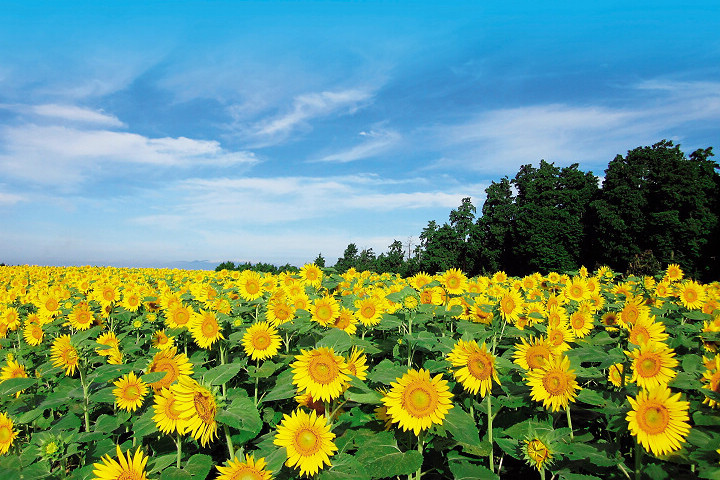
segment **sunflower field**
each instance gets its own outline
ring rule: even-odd
[[[409,277],[351,270],[342,275],[308,264],[297,273],[219,272],[88,267],[0,266],[0,470],[3,478],[166,480],[316,478],[320,480],[553,478],[566,480],[720,478],[720,283],[702,284],[686,278],[676,264],[654,277],[623,277],[606,268],[512,278],[502,273],[468,278],[457,269]]]

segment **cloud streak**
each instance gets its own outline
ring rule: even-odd
[[[324,156],[315,161],[319,162],[342,163],[346,163],[377,156],[386,152],[398,144],[402,138],[398,132],[390,130],[372,130],[368,132],[362,132],[359,134],[367,140],[349,148],[335,153]]]

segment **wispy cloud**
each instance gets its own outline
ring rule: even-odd
[[[366,140],[347,149],[324,156],[314,161],[323,162],[346,163],[362,159],[374,157],[387,151],[399,143],[402,137],[397,131],[380,129],[360,132],[360,135]]]
[[[0,192],[0,206],[7,205],[13,205],[24,200],[24,197],[19,195],[10,193]]]
[[[0,110],[8,110],[36,120],[43,120],[53,122],[88,124],[101,125],[107,127],[123,127],[126,125],[115,116],[107,114],[105,112],[75,105],[67,104],[41,104],[37,105],[19,104],[0,104]]]

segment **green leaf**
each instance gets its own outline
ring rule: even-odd
[[[476,422],[468,413],[456,405],[455,407],[450,409],[443,421],[443,426],[450,435],[452,439],[460,443],[472,445],[478,445],[480,442],[479,433]]]
[[[204,480],[208,475],[213,465],[212,457],[204,454],[195,454],[188,460],[183,469],[185,472],[189,473],[193,476],[193,480]]]
[[[268,360],[266,360],[261,364],[259,368],[251,366],[249,368],[249,378],[269,378],[281,365]]]
[[[384,359],[369,372],[368,379],[373,382],[385,385],[389,385],[401,377],[408,371],[408,367],[396,364],[389,359]]]
[[[569,480],[601,480],[601,478],[592,475],[588,475],[572,473],[560,473],[559,476],[560,479]]]
[[[243,367],[240,363],[232,363],[230,364],[219,365],[207,371],[203,376],[203,381],[211,385],[222,385],[238,374]]]
[[[141,376],[140,379],[144,382],[149,384],[152,383],[162,380],[169,373],[164,371],[159,371],[161,372],[152,372]]]
[[[579,460],[586,461],[598,466],[605,467],[613,466],[617,464],[616,460],[608,457],[607,452],[599,450],[592,445],[588,443],[573,442],[566,444],[559,444],[555,447],[556,451],[563,454],[570,460]]]
[[[366,469],[367,473],[372,477],[379,478],[402,475],[408,475],[415,472],[422,465],[423,457],[418,451],[414,450],[403,452],[399,449],[392,433],[383,431],[378,433],[367,433],[355,441],[358,447],[355,457]]]
[[[254,400],[248,397],[239,397],[234,399],[230,405],[226,409],[221,410],[217,413],[216,420],[240,431],[240,438],[239,442],[242,443],[257,436],[261,429],[263,424],[257,408],[254,403]]]
[[[328,347],[333,349],[337,353],[343,353],[349,350],[353,346],[353,341],[350,335],[341,329],[334,328],[324,333],[325,334],[322,339],[317,342],[317,347]]]
[[[288,368],[277,376],[275,386],[267,393],[269,394],[263,396],[259,401],[263,403],[268,402],[287,399],[296,395],[297,391],[296,387],[292,382],[293,375],[292,370]]]
[[[369,388],[364,382],[353,376],[351,380],[350,386],[345,393],[345,398],[356,403],[373,404],[380,404],[382,396],[376,391]]]
[[[176,467],[170,467],[165,469],[160,477],[160,480],[192,480],[193,478],[191,474],[187,472]]]
[[[331,458],[331,467],[321,471],[317,480],[370,480],[370,477],[365,470],[365,466],[360,463],[353,455],[342,453]]]
[[[147,472],[151,475],[161,471],[176,462],[177,454],[168,454],[157,457],[153,461],[147,462],[153,467]]]
[[[16,377],[5,380],[0,383],[0,397],[9,396],[26,389],[38,383],[35,378]]]
[[[470,462],[469,459],[463,457],[455,452],[447,455],[450,470],[455,480],[499,480],[499,476],[484,466]]]

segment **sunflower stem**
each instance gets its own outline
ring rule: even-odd
[[[418,446],[417,448],[421,458],[422,460],[423,456],[424,438],[423,432],[422,430],[418,437]],[[422,472],[422,462],[421,460],[421,464],[417,470],[415,480],[421,480]]]
[[[570,437],[571,441],[574,440],[574,436],[571,418],[570,408],[569,404],[566,408],[566,412],[568,424],[568,426],[570,429]]]
[[[258,371],[260,367],[260,361],[258,358],[256,361],[255,381],[254,390],[254,402],[257,407],[258,404],[258,392],[259,378]]]
[[[83,390],[83,404],[82,404],[84,415],[85,431],[88,432],[90,431],[90,423],[88,405],[88,388],[87,383],[85,378],[85,374],[84,367],[85,367],[84,362],[79,362],[78,367],[79,372],[82,386]]]
[[[635,462],[635,480],[640,480],[641,478],[642,457],[643,453],[640,443],[638,442],[636,437],[635,444],[634,458]]]
[[[492,422],[493,420],[492,411],[491,394],[488,393],[487,400],[487,404],[488,436],[488,440],[490,444],[490,448],[489,463],[490,470],[494,472],[493,437],[493,426]]]
[[[234,450],[232,440],[230,433],[229,428],[226,424],[223,424],[223,428],[229,453],[229,459],[233,460],[234,456]]]

